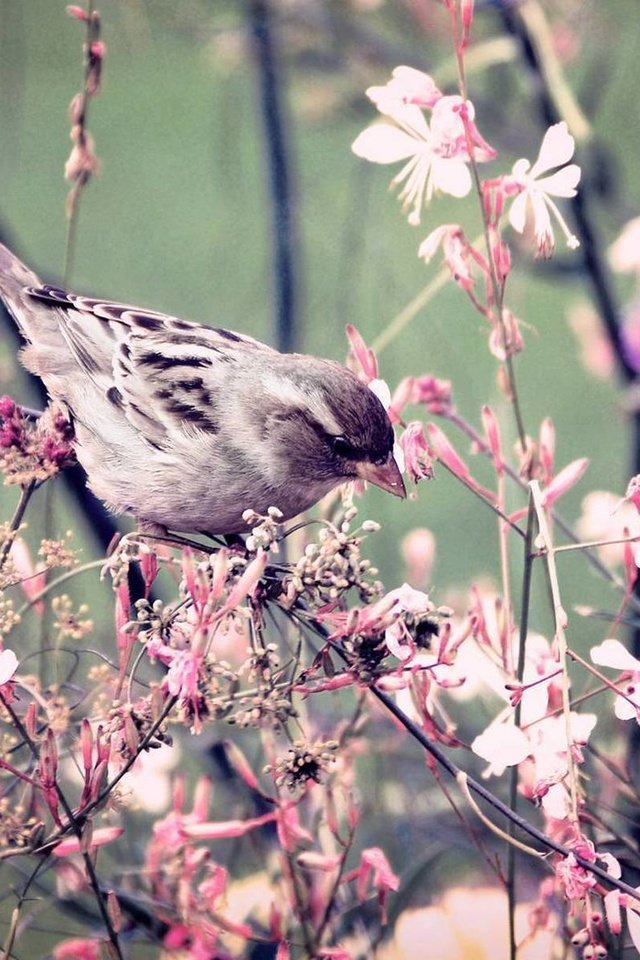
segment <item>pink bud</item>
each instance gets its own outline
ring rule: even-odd
[[[358,330],[349,323],[345,329],[350,346],[350,350],[347,359],[347,365],[356,375],[359,379],[366,383],[378,378],[378,365],[374,351],[368,347]]]
[[[502,477],[504,470],[504,465],[502,460],[500,436],[499,426],[496,418],[492,410],[488,405],[483,405],[481,414],[487,442],[493,458],[497,474]]]
[[[470,480],[470,471],[466,464],[457,453],[442,430],[436,425],[432,423],[428,423],[426,428],[432,449],[438,459],[446,466],[457,476],[468,481]]]
[[[90,840],[89,849],[110,843],[119,838],[125,831],[123,827],[107,827],[94,830]],[[73,837],[63,839],[53,850],[54,855],[58,857],[63,857],[82,852],[84,840]]]
[[[213,793],[213,784],[210,778],[206,776],[201,776],[198,780],[195,788],[193,808],[193,813],[196,819],[200,821],[204,821],[211,805]]]
[[[231,741],[227,740],[224,743],[226,757],[232,767],[235,771],[247,785],[251,789],[256,791],[260,790],[259,782],[254,772],[241,749]]]
[[[569,464],[560,471],[543,491],[543,505],[547,507],[551,506],[554,502],[562,496],[580,480],[588,468],[589,462],[588,458],[579,458]]]
[[[228,609],[235,609],[246,597],[254,592],[263,574],[267,564],[267,555],[264,551],[260,550],[255,558],[248,566],[229,594],[225,607]]]
[[[234,838],[243,836],[249,832],[265,824],[273,822],[277,815],[274,811],[258,817],[241,820],[232,820],[216,822],[209,822],[190,824],[185,824],[183,828],[184,834],[189,838],[198,840],[207,839],[213,839]]]

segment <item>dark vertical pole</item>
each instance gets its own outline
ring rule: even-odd
[[[290,162],[285,127],[285,105],[269,0],[249,0],[248,6],[250,26],[257,72],[261,110],[265,135],[265,156],[270,194],[273,247],[272,256],[274,289],[273,342],[277,349],[290,352],[296,348],[296,243],[294,217],[294,203]]]

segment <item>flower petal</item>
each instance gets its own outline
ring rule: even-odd
[[[13,651],[9,649],[5,649],[0,654],[0,685],[7,683],[12,678],[18,667],[18,659]]]
[[[619,640],[611,638],[606,640],[598,646],[591,648],[590,655],[593,662],[598,665],[610,667],[615,669],[640,673],[640,661],[629,652]]]
[[[546,177],[540,178],[536,181],[536,186],[546,194],[558,197],[570,198],[576,196],[576,188],[580,180],[581,174],[581,168],[575,164],[571,164]]]
[[[527,201],[527,194],[523,190],[514,200],[509,211],[509,221],[514,230],[522,234],[524,231],[526,221]]]
[[[432,159],[432,171],[434,186],[441,191],[457,198],[462,198],[470,192],[472,184],[471,174],[465,162],[459,158],[442,158],[434,155]]]
[[[381,121],[370,126],[361,133],[352,144],[352,151],[358,156],[373,162],[384,164],[393,163],[414,156],[421,147],[421,142],[390,122],[386,121]]]
[[[569,134],[566,122],[563,121],[550,127],[545,134],[541,146],[538,157],[530,172],[530,176],[534,178],[547,171],[566,164],[572,157],[575,149],[575,139]]]

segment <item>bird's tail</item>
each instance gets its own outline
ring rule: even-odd
[[[29,341],[33,340],[36,333],[34,325],[38,323],[38,311],[34,310],[33,301],[25,288],[42,286],[38,276],[23,263],[6,247],[0,244],[0,296],[16,323],[24,337]]]

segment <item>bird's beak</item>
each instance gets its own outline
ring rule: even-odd
[[[403,479],[400,470],[392,452],[385,462],[377,465],[366,461],[360,462],[357,467],[358,476],[363,479],[400,498],[405,499],[407,495]]]

